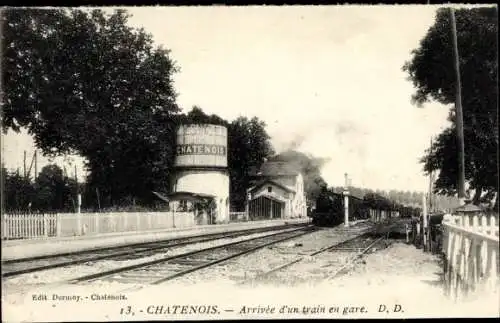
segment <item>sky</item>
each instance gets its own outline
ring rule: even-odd
[[[411,104],[411,96],[415,90],[402,67],[434,21],[437,6],[418,5],[400,6],[358,6],[220,7],[128,7],[129,12],[134,16],[128,21],[130,26],[143,28],[152,35],[155,43],[171,50],[170,54],[181,70],[174,77],[179,106],[186,111],[196,104],[206,112],[231,120],[239,116],[257,117],[265,121],[274,146],[278,152],[290,148],[330,160],[322,167],[322,175],[331,187],[344,184],[344,173],[348,173],[353,186],[375,189],[428,190],[429,180],[423,173],[419,160],[429,146],[431,138],[448,126],[447,116],[450,107],[431,102],[420,109]],[[32,156],[34,145],[29,136],[8,134],[3,138],[4,160],[8,168],[22,167],[24,150],[28,151],[28,162]],[[84,176],[81,160],[75,158],[79,179]],[[58,162],[64,164],[73,175],[73,167],[59,158]],[[40,156],[37,169],[49,162]]]

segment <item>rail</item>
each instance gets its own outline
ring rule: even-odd
[[[443,221],[444,234],[443,239],[443,250],[445,257],[445,293],[456,300],[466,297],[472,293],[491,292],[497,290],[499,281],[499,231],[497,215],[472,214],[474,215],[446,215]]]

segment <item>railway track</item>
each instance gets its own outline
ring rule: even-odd
[[[225,244],[218,246],[185,253],[135,265],[123,267],[108,271],[76,278],[68,282],[75,284],[86,284],[96,281],[107,281],[134,284],[160,284],[168,281],[208,267],[217,265],[228,260],[236,258],[274,244],[302,236],[319,230],[311,225],[284,232],[273,233],[263,236]]]
[[[216,233],[186,237],[170,239],[152,242],[139,243],[122,246],[109,247],[75,252],[63,253],[52,255],[25,258],[3,261],[2,264],[2,279],[45,270],[81,264],[103,260],[124,260],[137,259],[143,257],[147,257],[171,248],[206,242],[227,238],[235,238],[247,235],[273,231],[304,227],[304,224],[293,224],[273,227],[257,228],[246,230],[240,230],[222,233]]]
[[[353,265],[356,259],[357,259],[370,250],[381,241],[387,238],[387,234],[378,234],[371,230],[370,230],[347,240],[327,246],[306,255],[298,257],[290,261],[284,263],[264,272],[256,274],[254,277],[242,281],[238,284],[252,284],[258,282],[262,282],[266,280],[273,280],[278,273],[303,261],[310,258],[326,252],[337,253],[348,253],[348,260],[344,263],[337,264],[338,268],[335,269],[334,274],[329,276],[331,278],[335,278],[344,272]]]

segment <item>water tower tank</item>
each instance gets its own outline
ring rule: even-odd
[[[221,223],[226,223],[229,219],[229,177],[227,167],[228,162],[227,137],[227,128],[219,125],[203,124],[196,124],[192,125],[181,125],[177,131],[175,164],[176,170],[173,182],[173,191],[178,192],[189,192],[214,195],[216,204],[216,222]]]
[[[184,125],[179,127],[177,131],[176,152],[175,167],[206,167],[227,168],[227,128],[223,126],[206,124],[197,124],[195,125]]]

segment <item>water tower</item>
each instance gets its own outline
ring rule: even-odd
[[[177,131],[175,163],[174,163],[176,170],[173,179],[173,192],[186,192],[209,195],[213,196],[216,206],[216,223],[224,223],[229,221],[229,175],[227,167],[227,156],[228,152],[227,147],[227,128],[219,125],[205,124],[194,124],[192,125],[181,125]]]

